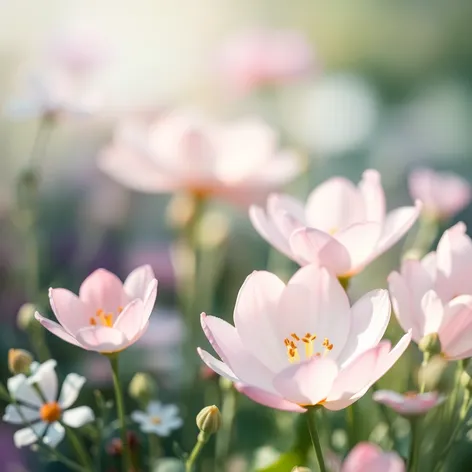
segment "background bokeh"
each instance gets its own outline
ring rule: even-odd
[[[107,63],[100,71],[96,84],[103,94],[103,107],[94,116],[60,120],[54,129],[41,168],[39,207],[40,279],[44,291],[43,310],[47,312],[47,286],[61,286],[76,290],[81,280],[95,268],[105,267],[124,277],[133,267],[150,262],[160,283],[156,315],[147,336],[126,355],[124,375],[129,378],[138,370],[156,374],[162,400],[182,399],[183,414],[193,415],[205,402],[198,397],[193,405],[183,389],[181,348],[188,340],[176,303],[175,276],[169,251],[174,235],[169,220],[170,195],[140,195],[122,187],[97,170],[96,157],[110,140],[116,121],[128,114],[183,106],[198,107],[219,118],[259,115],[279,131],[282,143],[299,151],[307,160],[307,170],[287,188],[292,194],[304,197],[316,185],[331,175],[342,175],[357,181],[365,168],[379,169],[390,207],[410,203],[406,175],[419,164],[454,171],[470,179],[472,175],[472,43],[470,32],[472,4],[466,0],[381,2],[373,0],[348,1],[216,0],[53,1],[0,0],[0,102],[6,110],[13,99],[22,93],[22,74],[35,66],[45,48],[57,34],[82,23],[99,33],[109,52]],[[27,301],[20,278],[27,256],[15,228],[16,188],[19,175],[28,162],[38,125],[38,118],[20,118],[5,112],[0,120],[0,358],[4,359],[2,378],[7,378],[6,358],[9,347],[27,347],[26,337],[15,326],[19,307]],[[306,36],[313,50],[313,70],[303,78],[242,94],[225,83],[216,66],[221,45],[236,33],[261,28],[295,30]],[[269,248],[251,227],[246,211],[218,201],[211,203],[218,220],[205,229],[211,242],[222,231],[225,249],[218,286],[211,306],[195,306],[196,318],[203,309],[229,319],[238,288],[251,271],[266,267]],[[286,440],[276,432],[291,429],[291,421],[241,399],[236,431],[234,471],[248,469],[237,463],[262,446],[283,448]],[[47,335],[61,374],[74,371],[88,376],[88,400],[93,388],[109,389],[110,375],[99,355],[87,354]],[[401,243],[355,278],[351,291],[354,299],[369,288],[385,287],[387,274],[398,265]],[[14,448],[10,426],[0,425],[0,454],[4,471],[40,470],[33,457]],[[390,376],[393,380],[406,377],[411,359],[408,355]],[[194,430],[189,437],[176,435],[186,449],[191,448]],[[281,260],[282,272],[289,273],[295,267]],[[470,222],[470,208],[456,218]],[[267,448],[259,452],[263,458],[275,451]],[[164,446],[172,454],[171,439]],[[46,470],[63,470],[54,464]],[[369,437],[370,419],[364,428]]]

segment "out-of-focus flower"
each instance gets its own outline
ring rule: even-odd
[[[150,193],[165,193],[183,190],[201,196],[216,196],[243,204],[247,204],[260,199],[273,189],[278,188],[292,179],[301,171],[301,163],[294,153],[287,151],[279,151],[277,147],[277,137],[274,131],[259,119],[247,119],[228,124],[210,122],[201,117],[186,111],[176,111],[153,122],[136,120],[123,123],[118,129],[113,143],[104,150],[99,159],[99,167],[117,181],[135,190]]]
[[[384,193],[380,176],[375,170],[367,170],[357,187],[350,181],[344,178],[336,177],[328,180],[313,190],[305,204],[291,197],[277,194],[269,196],[266,211],[257,206],[250,207],[250,217],[254,226],[261,236],[280,251],[301,265],[316,263],[326,267],[339,276],[349,277],[359,272],[369,263],[396,243],[411,227],[418,217],[421,206],[419,202],[414,206],[398,208],[386,214]]]
[[[199,353],[204,362],[218,374],[236,383],[239,390],[253,400],[270,407],[284,410],[302,412],[309,406],[320,405],[332,410],[345,408],[363,396],[369,387],[389,370],[409,345],[411,334],[406,334],[392,350],[390,341],[380,341],[390,320],[390,302],[386,289],[369,292],[351,307],[346,294],[336,277],[323,268],[310,265],[299,270],[286,285],[276,276],[268,272],[255,272],[247,278],[239,293],[234,312],[235,328],[221,319],[202,314],[202,324],[205,334],[222,361],[200,348]]]
[[[373,395],[374,400],[391,408],[400,415],[407,416],[413,416],[422,415],[444,402],[446,397],[436,392],[419,393],[413,392],[406,393],[402,395],[396,392],[388,390],[377,390]]]
[[[282,84],[296,80],[307,75],[313,69],[313,51],[306,38],[297,31],[285,31],[281,30],[269,31],[260,30],[240,34],[229,39],[223,46],[219,54],[218,61],[219,70],[223,78],[229,85],[233,89],[241,94],[262,86]]]
[[[466,225],[459,223],[443,233],[436,250],[426,255],[422,260],[408,259],[403,261],[400,272],[392,272],[388,279],[394,310],[401,326],[405,331],[412,330],[412,338],[418,344],[426,337],[431,343],[437,335],[442,355],[448,360],[464,359],[472,356],[472,287],[469,282],[472,262],[472,241],[466,234]]]
[[[384,452],[376,445],[371,443],[363,442],[356,445],[347,456],[343,463],[332,468],[332,472],[405,472],[406,470],[403,459],[395,452]]]
[[[109,443],[106,448],[107,452],[110,456],[121,456],[123,452],[123,444],[120,438],[113,438]],[[129,447],[132,452],[134,452],[138,449],[139,445],[139,440],[136,434],[132,431],[127,431],[126,439]]]
[[[149,403],[146,411],[135,411],[131,414],[131,418],[140,425],[140,429],[145,433],[152,433],[164,437],[170,435],[171,431],[178,429],[182,426],[183,422],[179,415],[179,411],[177,405],[164,405],[156,400]]]
[[[94,420],[93,411],[87,406],[83,406],[69,409],[77,399],[80,391],[85,382],[85,378],[74,373],[68,374],[63,383],[61,391],[58,398],[58,380],[55,370],[56,360],[49,360],[37,367],[32,376],[26,377],[23,373],[9,378],[7,384],[10,395],[19,405],[9,404],[6,409],[2,420],[15,424],[28,424],[28,427],[18,430],[14,435],[14,442],[17,447],[29,446],[39,440],[52,447],[56,447],[63,438],[65,433],[65,428],[61,423],[73,428],[78,428]],[[42,394],[38,394],[37,388]]]
[[[8,352],[8,363],[9,369],[12,374],[26,374],[30,371],[30,367],[33,362],[33,358],[32,354],[27,351],[20,349],[10,349]]]
[[[151,375],[141,372],[137,372],[133,377],[129,385],[128,390],[130,397],[147,405],[152,398],[157,395],[158,389],[157,383]]]
[[[110,353],[123,350],[138,340],[147,329],[157,294],[157,281],[150,266],[142,266],[131,272],[123,284],[117,276],[103,269],[98,269],[85,279],[80,288],[78,297],[67,289],[50,289],[49,294],[51,307],[60,324],[50,320],[37,313],[36,318],[45,328],[65,341],[88,350],[97,351],[103,353]]]
[[[453,173],[447,172],[437,172],[431,169],[421,168],[413,171],[409,177],[409,187],[412,198],[421,200],[423,204],[423,209],[429,216],[439,219],[446,219],[452,217],[463,209],[470,203],[472,196],[472,187],[465,179]]]

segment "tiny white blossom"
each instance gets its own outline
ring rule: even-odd
[[[136,422],[139,423],[141,431],[145,433],[152,433],[161,436],[169,436],[172,430],[178,429],[182,426],[183,422],[179,415],[179,411],[177,406],[172,404],[168,405],[164,405],[160,402],[156,401],[151,401],[145,411],[134,411],[130,417]]]
[[[14,435],[14,443],[18,448],[31,445],[41,438],[44,443],[55,448],[63,438],[65,433],[64,424],[73,428],[77,428],[94,420],[94,412],[87,406],[69,409],[76,400],[86,379],[74,373],[67,374],[58,397],[58,379],[55,370],[56,360],[49,360],[38,366],[33,366],[32,375],[28,377],[23,374],[17,375],[8,379],[7,387],[10,394],[18,404],[9,404],[6,409],[3,418],[5,422],[22,425],[27,423],[28,427],[18,430]]]

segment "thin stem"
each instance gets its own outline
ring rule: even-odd
[[[123,454],[122,467],[123,472],[128,472],[131,466],[131,456],[127,438],[126,421],[122,389],[119,377],[119,354],[115,353],[107,356],[109,358],[111,367],[114,387],[115,393],[117,413],[120,425],[120,430]]]
[[[430,354],[426,352],[423,353],[423,358],[421,366],[421,376],[419,388],[419,393],[421,394],[425,392],[426,384],[426,379],[425,370],[427,366],[430,359]]]
[[[228,456],[230,445],[234,419],[236,411],[236,392],[232,384],[228,384],[225,378],[220,378],[220,386],[222,394],[222,408],[221,413],[222,417],[220,430],[216,436],[215,455],[215,470],[219,471],[223,470]]]
[[[160,442],[159,436],[155,435],[157,434],[150,433],[148,435],[149,456],[150,464],[151,468],[156,466],[155,465],[155,464],[161,455],[162,453],[162,448]]]
[[[345,412],[346,416],[346,423],[349,447],[351,450],[357,443],[356,435],[355,418],[355,408],[354,403],[346,408]]]
[[[316,408],[310,407],[307,412],[307,419],[308,427],[313,446],[316,453],[317,458],[320,470],[320,472],[327,472],[324,460],[321,446],[320,439],[317,428]]]
[[[415,418],[410,419],[411,436],[411,440],[409,456],[408,463],[408,472],[413,472],[418,470],[418,464],[419,442],[419,435],[418,420],[419,419]]]
[[[92,462],[82,442],[78,436],[73,429],[66,425],[63,425],[65,428],[67,436],[71,444],[74,449],[79,460],[86,469],[92,471],[93,467]]]
[[[185,464],[185,472],[192,472],[194,468],[195,463],[197,459],[204,447],[209,438],[209,435],[207,435],[203,432],[200,432],[198,436],[197,441],[190,455]]]

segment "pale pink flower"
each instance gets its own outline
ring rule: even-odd
[[[470,184],[460,176],[450,172],[437,172],[431,169],[421,168],[413,171],[409,177],[409,188],[412,198],[421,200],[424,206],[423,208],[425,212],[433,217],[443,219],[451,218],[462,210],[470,203],[472,196],[472,189]]]
[[[218,65],[223,77],[233,89],[239,92],[247,92],[254,88],[267,85],[275,85],[293,81],[307,75],[313,69],[313,52],[306,38],[300,32],[279,30],[271,31],[259,30],[240,34],[230,39],[220,50]]]
[[[241,203],[249,203],[267,195],[272,189],[277,188],[294,178],[301,170],[301,163],[292,152],[278,150],[277,136],[274,131],[259,119],[248,119],[225,124],[211,122],[198,115],[187,112],[173,112],[154,121],[136,119],[125,123],[118,128],[114,141],[100,156],[99,165],[103,171],[122,184],[135,190],[150,193],[165,193],[183,190],[202,195],[214,195]]]
[[[393,409],[397,413],[404,416],[410,416],[423,415],[433,408],[441,404],[445,401],[446,397],[436,392],[429,392],[423,393],[409,392],[402,395],[396,392],[388,390],[379,390],[373,393],[373,399],[377,402],[385,405]]]
[[[241,392],[257,402],[276,409],[304,412],[307,406],[321,405],[333,411],[345,408],[363,396],[372,385],[390,369],[409,345],[411,334],[406,334],[392,350],[390,341],[381,341],[389,321],[391,308],[387,290],[378,290],[368,293],[351,307],[347,296],[336,277],[323,268],[310,265],[299,270],[286,285],[275,275],[266,271],[255,272],[248,277],[240,290],[234,311],[234,327],[222,319],[202,314],[202,326],[209,341],[221,360],[199,348],[199,353],[205,363],[220,375],[234,381]]]
[[[405,472],[406,468],[403,459],[395,452],[383,452],[377,445],[366,442],[361,442],[354,447],[348,455],[342,464],[333,464],[332,472]]]
[[[267,202],[267,211],[255,205],[250,208],[250,218],[258,233],[277,249],[301,265],[316,263],[326,267],[338,276],[349,277],[359,272],[369,263],[396,243],[411,227],[418,217],[421,206],[419,202],[414,206],[401,207],[386,214],[385,197],[379,173],[374,170],[366,170],[361,181],[356,187],[351,181],[341,177],[331,178],[313,190],[305,205],[297,199],[284,195],[270,195]]]
[[[85,279],[80,288],[78,297],[67,289],[50,289],[49,294],[51,307],[60,324],[43,317],[39,313],[35,315],[39,322],[48,330],[65,341],[88,350],[109,353],[120,351],[128,347],[139,339],[147,329],[157,293],[157,281],[154,277],[152,270],[149,266],[142,266],[130,273],[124,283],[115,275],[103,269],[98,269]]]
[[[392,272],[388,279],[394,310],[401,326],[405,331],[412,330],[412,339],[418,343],[427,335],[437,334],[441,345],[442,353],[448,360],[464,359],[472,356],[472,285],[470,281],[470,272],[472,265],[472,241],[466,234],[466,225],[459,223],[443,233],[436,250],[428,254],[421,260],[404,260],[399,272]]]

